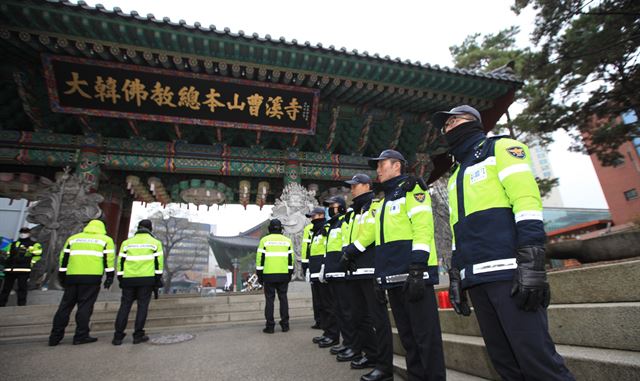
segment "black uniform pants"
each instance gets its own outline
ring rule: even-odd
[[[289,327],[289,320],[288,299],[287,295],[288,287],[288,282],[264,282],[265,306],[265,311],[266,327],[272,328],[275,326],[274,313],[274,302],[276,293],[277,293],[280,307],[280,324],[282,328]]]
[[[84,339],[90,335],[89,322],[93,311],[94,305],[100,290],[100,284],[74,284],[66,286],[63,296],[58,309],[54,316],[50,339],[58,341],[64,337],[65,328],[68,325],[70,313],[77,304],[77,311],[75,316],[76,324],[76,328],[74,340]]]
[[[498,374],[505,380],[574,380],[573,376],[566,367],[562,358],[556,351],[554,344],[548,332],[547,310],[540,308],[533,312],[524,311],[518,308],[510,294],[512,284],[511,280],[487,283],[472,287],[468,290],[481,331],[491,360]]]
[[[152,293],[153,291],[153,286],[137,286],[135,287],[123,287],[122,290],[121,303],[116,317],[114,338],[119,339],[124,338],[129,315],[133,302],[137,300],[137,309],[133,337],[136,338],[142,338],[145,334],[144,327],[145,325]]]
[[[349,347],[353,345],[355,337],[355,330],[353,324],[352,310],[349,304],[350,296],[349,288],[345,280],[340,280],[332,279],[329,282],[334,298],[334,302],[332,305],[337,322],[339,331],[342,336],[343,341],[342,344]]]
[[[319,282],[311,282],[311,286],[312,302],[313,308],[314,320],[317,325],[321,326],[321,298],[319,294]]]
[[[358,352],[363,351],[368,359],[377,364],[376,368],[388,374],[393,373],[393,360],[392,333],[389,318],[385,291],[378,287],[374,279],[347,280],[350,292],[349,300],[352,310],[353,322],[356,332],[356,337],[352,348]]]
[[[321,310],[320,308],[321,327],[323,330],[323,336],[336,340],[339,338],[339,332],[338,325],[335,314],[335,300],[332,289],[327,283],[314,282],[317,286],[320,298],[320,302]]]
[[[6,306],[10,293],[13,288],[15,280],[17,282],[17,305],[22,306],[26,305],[27,296],[28,288],[28,280],[30,273],[28,272],[5,272],[5,278],[3,287],[0,293],[0,307]]]
[[[425,285],[425,294],[421,300],[414,302],[408,301],[408,294],[403,292],[401,287],[388,289],[389,299],[401,342],[407,354],[406,359],[409,380],[446,380],[442,340],[438,311],[433,285]]]

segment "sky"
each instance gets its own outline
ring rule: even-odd
[[[452,58],[449,51],[450,45],[460,45],[467,35],[475,33],[493,33],[513,25],[520,25],[521,32],[516,41],[523,47],[529,45],[528,36],[533,29],[534,12],[528,8],[518,16],[509,9],[514,0],[496,0],[486,1],[468,0],[428,1],[422,0],[408,1],[350,0],[313,2],[285,0],[262,1],[246,0],[242,2],[228,1],[195,1],[103,0],[86,2],[92,6],[101,2],[108,10],[116,6],[127,12],[134,10],[145,17],[150,12],[157,18],[169,17],[174,23],[182,19],[192,25],[197,21],[204,25],[215,25],[217,29],[229,28],[233,32],[243,31],[247,34],[257,33],[261,36],[268,34],[275,39],[283,36],[289,41],[296,38],[300,42],[309,41],[313,44],[320,42],[326,47],[333,45],[337,48],[344,47],[391,57],[443,66],[452,66]],[[589,156],[569,152],[570,138],[566,133],[559,132],[554,135],[556,142],[550,146],[550,157],[554,174],[560,179],[559,189],[566,207],[608,208]],[[245,222],[264,213],[248,216],[242,218]],[[230,215],[243,215],[250,212],[233,211]]]

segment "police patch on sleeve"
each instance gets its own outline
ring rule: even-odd
[[[506,149],[507,151],[510,155],[519,159],[524,159],[526,156],[524,148],[519,146],[514,146]]]
[[[414,198],[416,201],[421,203],[425,201],[426,197],[425,193],[415,193],[414,196]]]

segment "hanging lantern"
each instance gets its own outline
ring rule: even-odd
[[[258,187],[256,197],[256,204],[260,207],[260,211],[266,202],[270,187],[270,186],[269,182],[263,181],[258,183]]]
[[[242,180],[239,184],[239,200],[240,204],[244,206],[245,210],[250,201],[250,191],[251,193],[250,182],[247,180]]]

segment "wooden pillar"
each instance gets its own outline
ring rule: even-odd
[[[300,163],[298,157],[298,150],[294,148],[290,148],[287,152],[287,156],[285,165],[284,176],[284,186],[285,186],[291,183],[301,184],[300,169]]]
[[[76,170],[76,174],[83,180],[89,184],[89,188],[91,192],[96,192],[98,188],[100,173],[100,155],[101,137],[96,134],[88,134],[84,136],[82,146],[79,152],[78,163]]]

